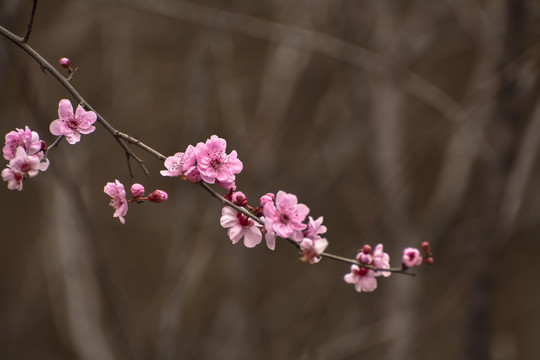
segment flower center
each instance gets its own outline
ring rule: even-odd
[[[254,225],[253,220],[249,219],[246,215],[239,212],[237,214],[237,218],[241,226],[242,225],[244,227],[251,227]]]
[[[212,160],[210,163],[210,167],[211,167],[216,170],[221,168],[223,163],[225,162],[225,158],[223,154],[217,154],[217,153],[212,156]]]
[[[29,171],[30,169],[31,171],[31,166],[27,163],[23,163],[25,164],[21,166],[21,171],[25,173]]]
[[[291,222],[291,218],[289,214],[287,213],[281,213],[280,216],[280,222],[285,223],[286,223],[286,224]]]
[[[116,209],[120,206],[120,202],[119,199],[115,198],[111,198],[111,200],[109,204],[112,207]]]
[[[72,118],[71,117],[67,123],[67,125],[72,129],[77,129],[79,123],[80,122],[73,117]]]
[[[368,269],[363,267],[359,267],[359,269],[354,271],[357,276],[363,277],[367,275],[368,271]]]

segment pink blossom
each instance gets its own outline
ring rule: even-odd
[[[355,285],[355,290],[358,292],[370,292],[374,291],[377,287],[377,281],[375,277],[376,276],[374,271],[366,268],[360,267],[357,265],[351,265],[351,272],[345,275],[344,278],[345,282]]]
[[[314,239],[320,238],[319,234],[324,234],[327,230],[326,226],[322,225],[323,220],[322,216],[315,220],[310,216],[308,218],[309,220],[307,226],[307,227],[303,232],[303,233],[305,237],[313,240]]]
[[[290,238],[298,242],[302,241],[304,237],[302,231],[308,226],[302,223],[309,212],[309,208],[303,204],[298,204],[297,197],[292,194],[288,194],[280,190],[277,194],[275,206],[273,202],[265,202],[263,209],[265,225],[267,232],[265,237],[269,248],[272,249],[275,247],[275,234],[283,238]]]
[[[197,160],[197,166],[202,180],[208,183],[212,184],[216,182],[221,186],[227,189],[235,189],[235,175],[241,172],[243,168],[243,164],[237,157],[237,153],[234,149],[230,154],[226,155],[226,141],[214,135],[204,143],[198,143],[195,149],[195,153]]]
[[[137,198],[143,196],[145,190],[143,185],[138,183],[134,183],[131,187],[130,191],[133,198]]]
[[[168,199],[168,195],[165,191],[161,190],[155,190],[148,196],[148,200],[152,202],[159,203],[161,203],[167,200]]]
[[[319,262],[321,258],[320,256],[324,251],[328,245],[328,241],[323,238],[312,239],[305,237],[299,245],[302,252],[303,256],[300,260],[307,261],[312,264]]]
[[[160,172],[162,176],[178,177],[179,176],[186,178],[190,181],[197,182],[201,180],[200,174],[196,164],[195,148],[191,145],[189,145],[185,152],[179,152],[174,155],[167,158],[164,163],[167,170],[163,170]]]
[[[2,176],[3,180],[8,182],[8,189],[12,190],[16,189],[20,191],[22,190],[22,181],[26,176],[31,177],[35,177],[39,171],[45,171],[49,165],[49,160],[42,162],[39,155],[27,155],[22,146],[18,146],[16,152],[15,157],[10,160],[8,167],[2,171]]]
[[[374,252],[373,253],[373,265],[375,268],[382,269],[388,269],[390,268],[389,261],[389,256],[388,254],[383,252],[383,246],[382,244],[378,244],[375,248]],[[388,271],[376,271],[374,276],[380,276],[389,277],[392,273]]]
[[[42,148],[42,142],[39,137],[38,133],[30,130],[26,125],[25,130],[17,129],[6,134],[5,139],[5,145],[3,149],[3,155],[6,160],[11,160],[16,156],[16,152],[18,147],[22,147],[27,155],[34,155],[38,153]],[[41,154],[40,160],[44,156]]]
[[[244,236],[244,245],[249,248],[251,248],[259,244],[262,239],[262,234],[259,228],[261,225],[255,222],[243,214],[228,206],[224,206],[222,210],[222,216],[220,220],[220,223],[223,228],[228,228],[228,235],[234,245]]]
[[[97,119],[97,115],[92,111],[85,111],[79,104],[76,110],[75,114],[73,114],[73,108],[71,102],[66,99],[62,99],[59,103],[59,107],[58,111],[59,119],[53,121],[50,125],[50,132],[55,136],[64,135],[69,144],[74,144],[79,142],[82,134],[88,134],[93,132],[96,128],[92,125]]]
[[[23,179],[24,177],[22,173],[15,171],[9,167],[4,169],[1,173],[2,179],[7,182],[8,182],[8,189],[21,191],[23,188]]]
[[[125,222],[124,216],[127,214],[128,208],[128,204],[126,198],[126,193],[124,187],[124,185],[117,180],[116,179],[114,183],[109,181],[104,188],[104,192],[111,197],[110,206],[114,208],[115,210],[113,217],[118,217],[121,223],[124,224]]]
[[[17,149],[15,158],[11,159],[8,166],[14,171],[18,172],[29,177],[33,177],[37,175],[39,170],[43,171],[47,170],[50,161],[46,160],[43,163],[38,155],[27,155],[25,151],[22,147],[18,147]]]
[[[423,258],[419,250],[418,249],[409,247],[403,250],[402,263],[408,268],[421,265],[423,262]]]

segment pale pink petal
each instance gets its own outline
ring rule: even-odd
[[[238,220],[236,215],[237,211],[229,207],[223,207],[222,212],[222,217],[220,218],[220,222],[221,226],[225,228],[229,228],[237,224]]]
[[[228,231],[228,235],[230,238],[233,244],[236,244],[241,238],[243,234],[242,227],[240,224],[236,224],[235,226],[231,227]]]
[[[270,250],[275,250],[275,236],[273,232],[267,232],[265,235],[265,239],[267,246]]]
[[[68,134],[64,134],[66,137],[66,141],[67,139],[68,143],[73,144],[77,143],[80,141],[81,137],[80,133],[76,131],[74,131]]]
[[[362,277],[360,281],[356,284],[356,289],[359,293],[362,290],[366,292],[370,292],[374,291],[377,287],[377,281],[375,277],[373,276],[365,275],[367,276]]]
[[[73,108],[70,101],[66,99],[62,99],[59,103],[58,113],[60,122],[61,121],[70,121],[73,117]]]
[[[261,243],[262,239],[262,234],[260,230],[256,226],[249,228],[244,228],[244,245],[249,248],[252,248]]]
[[[91,111],[87,111],[85,110],[79,105],[76,110],[75,117],[80,121],[85,123],[86,126],[91,125],[97,120],[97,116],[95,112]]]
[[[89,126],[85,128],[78,128],[78,132],[82,134],[89,134],[95,131],[95,126]]]
[[[56,136],[63,135],[62,132],[62,124],[61,120],[55,120],[52,122],[51,123],[49,128],[51,133]]]

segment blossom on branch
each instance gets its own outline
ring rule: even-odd
[[[315,239],[305,238],[300,242],[299,247],[302,252],[303,256],[300,260],[305,262],[309,262],[310,264],[314,264],[320,261],[321,257],[320,255],[324,252],[328,245],[328,241],[324,238],[319,237]]]
[[[247,216],[228,206],[224,206],[222,210],[222,216],[220,220],[220,223],[223,228],[228,228],[228,235],[234,245],[244,236],[244,245],[249,248],[254,247],[260,243],[262,239],[262,234],[259,228],[261,225],[255,222]]]
[[[382,269],[390,269],[389,260],[389,255],[383,252],[383,244],[378,244],[373,252],[372,261],[371,266],[372,264],[375,268]],[[380,276],[389,277],[392,273],[388,271],[375,271],[375,276]]]
[[[197,182],[201,180],[201,175],[200,177],[199,171],[196,165],[197,160],[195,154],[195,148],[191,145],[189,145],[185,152],[177,152],[174,156],[170,156],[165,160],[164,164],[167,170],[161,170],[160,172],[162,176],[177,177],[181,177],[188,180],[192,182]]]
[[[226,141],[213,134],[205,143],[199,142],[195,148],[195,154],[197,161],[197,167],[199,171],[201,179],[207,183],[212,184],[216,182],[225,189],[235,189],[235,175],[241,172],[243,168],[243,164],[237,157],[237,153],[234,149],[230,154],[226,154]]]
[[[44,154],[41,151],[44,144],[40,139],[38,133],[30,130],[26,125],[24,130],[20,129],[16,129],[16,131],[12,131],[5,135],[5,145],[3,149],[3,155],[6,160],[10,160],[16,157],[17,147],[22,147],[27,155],[31,155],[40,154],[40,161]]]
[[[79,104],[74,115],[72,105],[70,101],[66,99],[62,99],[59,103],[58,113],[59,119],[53,121],[50,125],[50,132],[55,136],[64,135],[69,144],[74,144],[79,142],[82,134],[88,134],[93,132],[95,128],[92,124],[97,120],[97,116],[95,112],[91,111],[85,111]]]
[[[18,146],[16,152],[15,157],[10,160],[8,167],[3,170],[1,174],[3,180],[8,182],[8,189],[21,191],[23,188],[22,182],[25,177],[35,177],[39,171],[46,171],[49,165],[49,160],[43,161],[41,160],[43,155],[39,156],[38,153],[34,155],[28,155],[22,146]]]
[[[420,266],[423,262],[423,258],[418,249],[409,247],[403,250],[402,260],[402,264],[406,267],[408,268],[416,266]]]
[[[15,190],[22,191],[23,187],[22,182],[24,178],[23,174],[12,169],[8,167],[8,168],[3,169],[1,173],[2,179],[8,183],[8,186],[7,184],[9,190]]]
[[[307,226],[307,228],[303,231],[304,237],[311,239],[316,239],[320,238],[319,234],[324,234],[327,230],[326,226],[322,225],[323,220],[322,216],[315,220],[310,216],[308,218],[309,220]]]
[[[354,284],[356,291],[361,292],[361,291],[370,292],[376,289],[377,285],[376,277],[381,276],[387,277],[391,275],[391,271],[377,271],[366,267],[355,265],[351,265],[351,272],[345,275],[344,279],[347,283]],[[378,244],[373,251],[370,245],[365,245],[359,252],[356,257],[357,261],[361,264],[377,269],[390,269],[389,262],[389,255],[383,251],[383,244]]]
[[[109,181],[104,188],[104,192],[111,197],[110,206],[114,208],[115,210],[113,217],[118,217],[121,223],[125,225],[125,221],[124,217],[127,213],[128,209],[128,203],[126,199],[126,192],[124,188],[124,185],[117,180],[116,179],[114,183]]]
[[[276,234],[285,239],[290,238],[299,243],[305,238],[301,231],[307,228],[306,224],[302,223],[305,219],[309,212],[309,208],[303,204],[299,204],[296,195],[286,193],[280,190],[277,194],[275,204],[271,201],[264,202],[263,211],[265,224],[265,228],[267,232],[265,238],[268,246],[272,251],[275,247],[275,238]]]
[[[357,265],[351,265],[351,272],[345,275],[344,278],[345,282],[355,285],[355,290],[358,292],[370,292],[374,291],[377,287],[377,281],[375,277],[376,276],[374,271]]]

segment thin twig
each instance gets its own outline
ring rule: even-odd
[[[34,18],[38,0],[33,0],[33,2],[29,20],[27,25],[27,29],[25,34],[21,41],[26,44],[29,39],[32,28]]]
[[[44,154],[44,159],[46,159],[50,150],[58,146],[60,142],[63,138],[65,136],[61,135],[60,134],[50,146],[48,146]]]
[[[48,71],[77,101],[86,110],[95,112],[97,116],[97,120],[115,139],[128,155],[134,158],[145,174],[149,174],[148,170],[141,159],[137,157],[122,139],[118,131],[87,103],[87,102],[70,83],[67,78],[60,74],[53,66],[31,47],[23,41],[24,39],[17,36],[8,30],[1,26],[0,27],[0,34],[4,36],[13,42],[21,48],[37,61],[43,71]],[[142,148],[138,141],[132,143]]]

